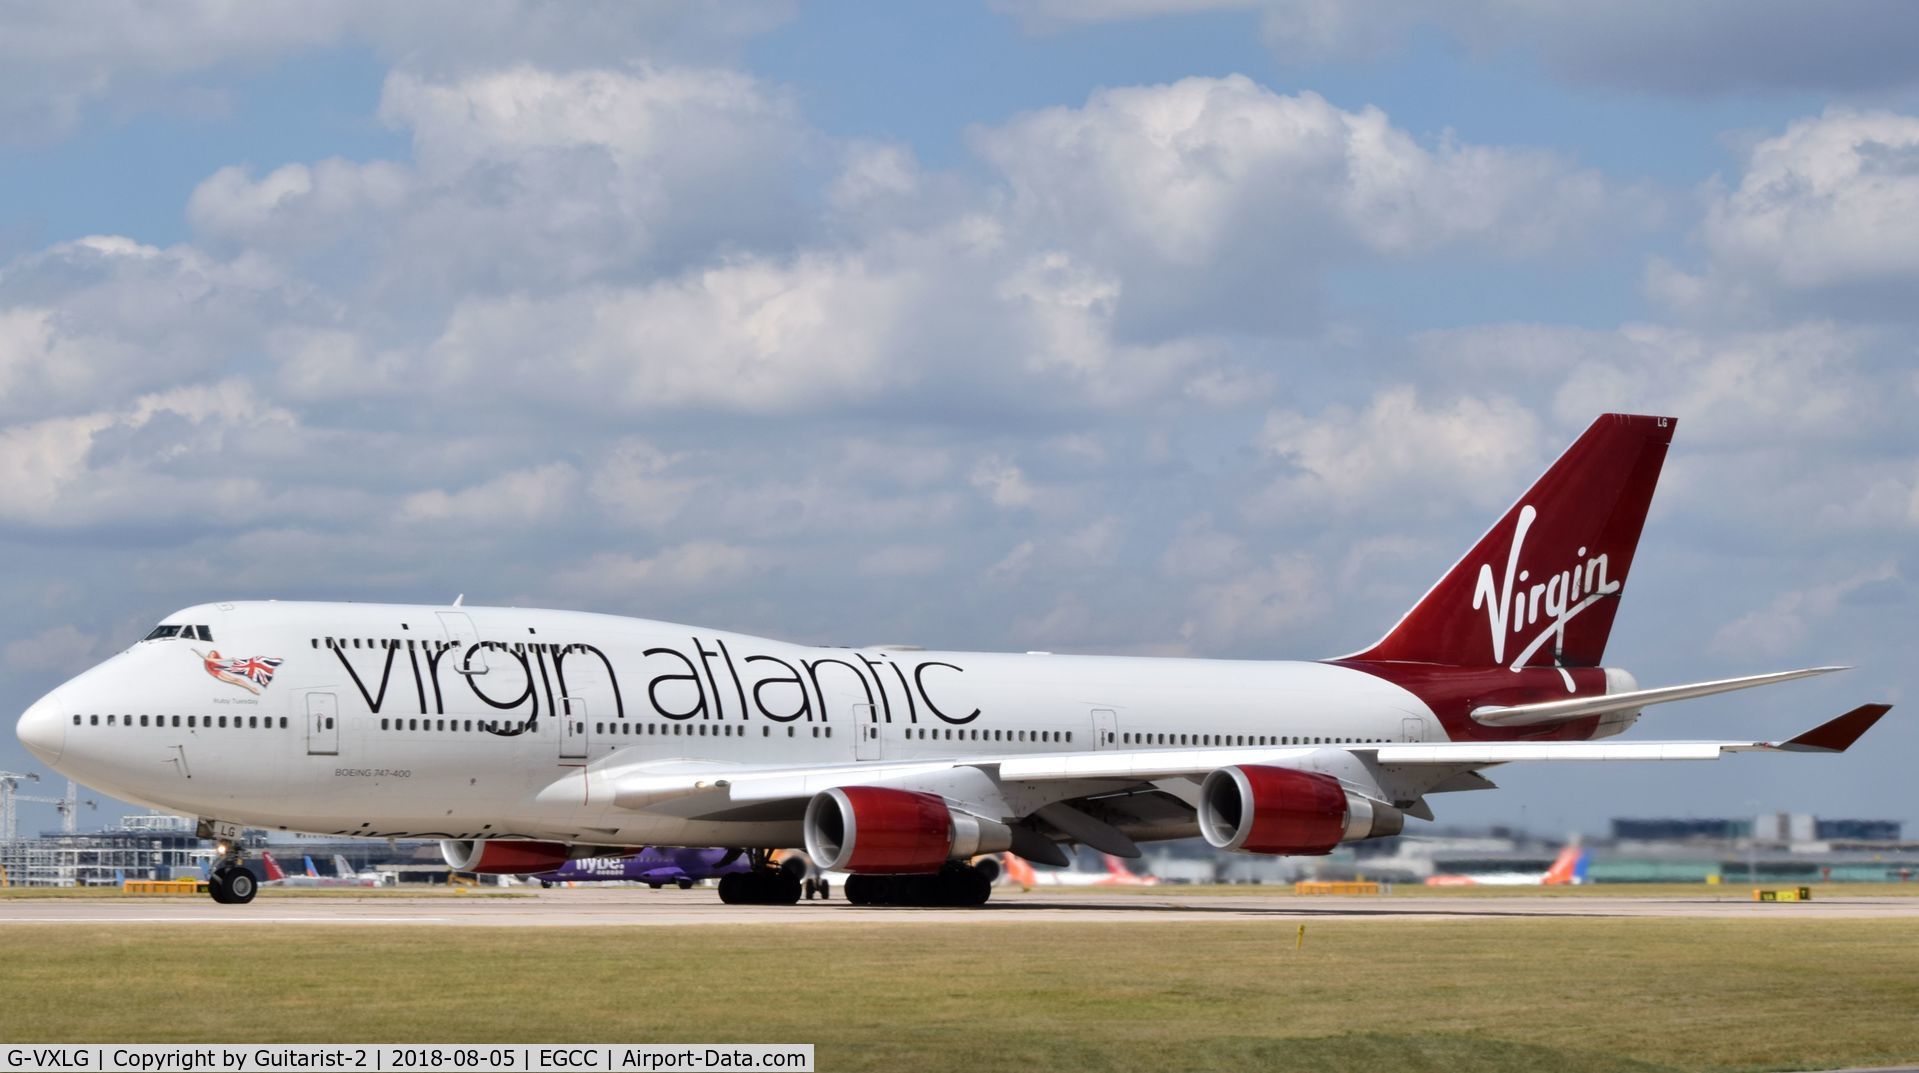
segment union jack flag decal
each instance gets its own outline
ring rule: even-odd
[[[284,659],[273,657],[224,658],[215,650],[200,655],[207,673],[219,680],[245,689],[258,695],[270,684],[277,669]]]

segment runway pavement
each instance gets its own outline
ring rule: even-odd
[[[795,924],[1003,923],[1173,921],[1490,919],[1524,917],[1833,920],[1919,917],[1919,898],[1838,897],[1802,903],[1757,903],[1729,895],[1668,898],[1500,896],[1449,897],[1412,894],[1383,897],[1306,897],[1287,895],[1180,894],[1177,887],[1125,894],[997,889],[989,905],[976,909],[859,908],[837,899],[771,907],[722,905],[712,890],[577,888],[525,892],[519,897],[448,893],[421,895],[398,893],[305,897],[265,890],[250,906],[221,906],[203,897],[108,895],[98,897],[0,900],[0,926],[63,923],[101,925],[212,924],[559,927]]]

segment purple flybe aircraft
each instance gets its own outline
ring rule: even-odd
[[[719,848],[678,848],[649,846],[630,856],[603,856],[570,859],[556,869],[532,876],[547,888],[558,883],[589,881],[621,881],[642,882],[656,890],[669,883],[688,890],[698,880],[751,872],[751,862],[742,850]]]

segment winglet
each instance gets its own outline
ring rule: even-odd
[[[1891,709],[1889,704],[1865,704],[1777,745],[1780,750],[1810,752],[1844,752]]]

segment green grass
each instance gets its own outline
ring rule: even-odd
[[[1816,921],[1783,916],[1765,920],[1541,919],[1448,922],[1328,921],[1310,923],[1303,950],[1294,948],[1297,923],[993,923],[646,928],[254,927],[223,934],[200,927],[11,926],[0,931],[0,1041],[407,1042],[411,1041],[812,1042],[827,1070],[1456,1070],[1759,1070],[1919,1061],[1919,920]]]

